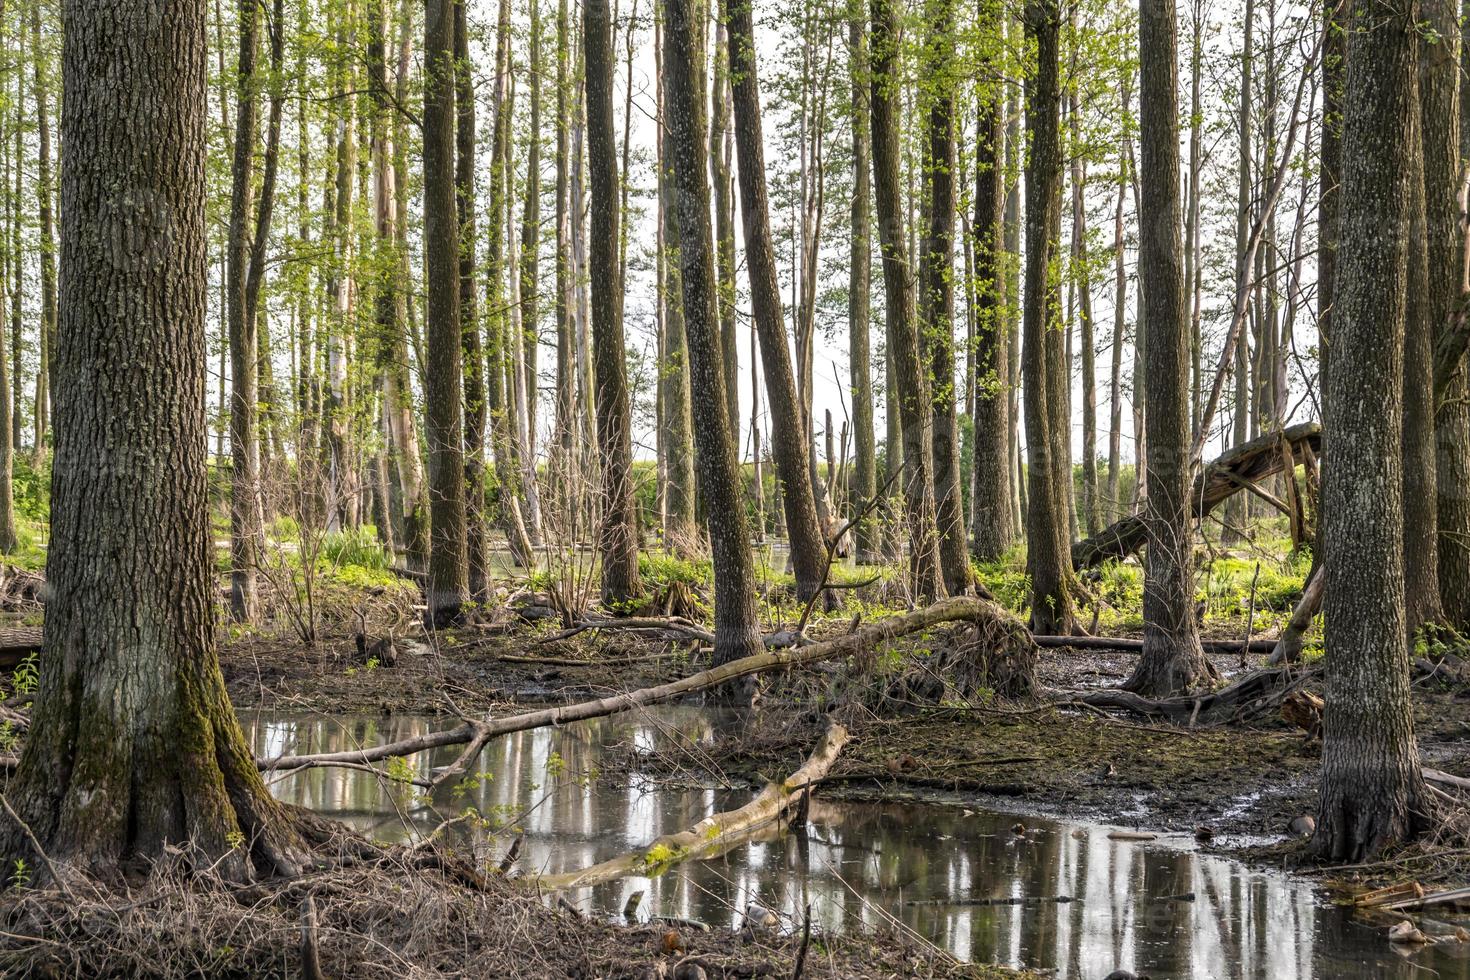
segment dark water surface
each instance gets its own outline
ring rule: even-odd
[[[1109,839],[1110,828],[944,805],[845,803],[819,799],[812,802],[806,835],[771,831],[756,842],[709,862],[679,865],[659,879],[631,878],[565,895],[591,913],[615,917],[633,892],[646,891],[638,915],[678,916],[728,928],[740,925],[748,902],[757,902],[799,925],[804,907],[811,905],[814,928],[851,930],[899,924],[963,959],[1052,971],[1057,977],[1094,979],[1120,967],[1157,978],[1470,978],[1470,944],[1446,943],[1404,957],[1392,949],[1382,928],[1326,903],[1307,882],[1198,852],[1186,836],[1140,841]],[[748,790],[722,789],[699,748],[739,721],[700,709],[675,707],[511,735],[490,744],[460,786],[440,788],[431,802],[415,790],[358,770],[314,769],[281,778],[271,788],[279,797],[333,816],[376,838],[391,841],[415,839],[473,805],[486,824],[457,824],[453,831],[495,859],[510,840],[492,826],[512,825],[524,831],[520,868],[549,873],[576,870],[687,828],[709,813],[738,807],[752,796]],[[417,735],[453,724],[442,718],[247,713],[241,718],[259,754],[344,750]],[[650,779],[618,780],[597,773],[604,751],[643,751],[681,746],[689,777],[711,789],[664,788]],[[461,748],[452,746],[409,760],[418,776],[454,761]]]

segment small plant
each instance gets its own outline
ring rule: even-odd
[[[381,665],[378,657],[374,656],[369,658],[364,665],[364,669],[369,672],[373,672]]]
[[[16,667],[13,677],[14,688],[17,695],[30,695],[37,689],[39,677],[37,653],[31,652]]]
[[[389,779],[397,783],[410,784],[416,776],[414,766],[401,756],[396,756],[389,760],[386,769]]]
[[[226,835],[225,840],[231,850],[239,850],[245,843],[245,835],[239,829],[229,831]]]
[[[31,869],[24,859],[15,859],[10,880],[10,887],[17,890],[26,888],[29,884],[31,879]]]
[[[19,742],[19,735],[16,731],[11,721],[7,720],[0,724],[0,751],[9,753],[15,749]]]

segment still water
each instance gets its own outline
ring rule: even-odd
[[[1050,971],[1059,977],[1093,980],[1121,967],[1157,978],[1470,978],[1470,949],[1453,942],[1402,956],[1387,943],[1384,929],[1327,904],[1307,882],[1198,852],[1184,836],[1142,841],[1110,839],[1108,827],[932,804],[872,804],[813,800],[805,834],[770,832],[756,842],[709,862],[679,866],[660,878],[631,878],[565,895],[590,913],[615,918],[633,892],[644,891],[638,917],[673,916],[721,927],[739,927],[748,903],[757,902],[798,925],[809,904],[814,926],[830,931],[900,926],[963,959]],[[517,827],[524,834],[519,867],[528,873],[573,871],[689,827],[710,812],[738,807],[751,792],[722,786],[700,748],[741,723],[735,717],[693,708],[673,707],[512,735],[489,744],[466,779],[425,799],[421,791],[359,771],[319,768],[276,779],[271,789],[283,799],[318,810],[382,841],[415,840],[471,805],[490,822]],[[441,718],[249,713],[242,718],[258,754],[338,751],[418,735],[453,723]],[[673,748],[688,771],[679,783],[705,783],[705,790],[664,786],[648,778],[616,779],[597,773],[604,753]],[[494,861],[508,844],[509,834],[461,822],[453,830]],[[455,760],[460,747],[449,747],[409,760],[420,777]]]

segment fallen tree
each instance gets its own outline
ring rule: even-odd
[[[1207,465],[1194,481],[1191,497],[1196,520],[1202,520],[1237,492],[1283,472],[1287,465],[1287,454],[1283,452],[1283,445],[1289,447],[1291,459],[1314,458],[1321,449],[1321,425],[1315,422],[1304,422],[1279,432],[1269,433],[1229,450]],[[1072,551],[1074,570],[1080,571],[1101,565],[1109,560],[1125,558],[1142,548],[1147,540],[1147,530],[1142,515],[1132,515],[1114,523],[1097,534],[1074,545]],[[1285,508],[1289,506],[1271,497],[1272,505]]]
[[[1060,701],[1097,708],[1118,709],[1142,716],[1190,726],[1201,722],[1214,723],[1238,721],[1275,713],[1284,698],[1320,673],[1319,668],[1271,667],[1248,673],[1216,692],[1194,696],[1188,695],[1157,699],[1143,697],[1128,691],[1113,689],[1080,692],[1060,690],[1053,695]]]
[[[990,601],[971,597],[953,597],[903,615],[883,620],[832,639],[789,650],[771,650],[736,660],[668,683],[569,705],[557,706],[496,719],[464,719],[460,726],[386,744],[340,752],[256,759],[259,770],[280,771],[340,763],[361,765],[450,745],[467,746],[457,761],[434,779],[440,783],[465,767],[489,740],[506,734],[606,716],[630,709],[666,702],[687,694],[715,688],[747,676],[866,653],[883,643],[945,623],[971,622],[979,629],[1003,628],[1012,638],[1015,659],[1034,658],[1036,649],[1028,631],[1011,614]],[[996,689],[1003,696],[1013,696],[1010,690]]]
[[[833,722],[804,764],[783,782],[770,784],[750,802],[735,810],[712,814],[690,828],[678,833],[662,836],[645,847],[577,871],[538,876],[529,880],[542,892],[552,892],[588,887],[634,875],[657,876],[676,864],[690,860],[705,860],[721,855],[749,841],[753,835],[781,819],[797,805],[810,788],[826,776],[849,737],[847,729]]]
[[[1142,651],[1144,640],[1136,638],[1081,636],[1058,636],[1038,635],[1033,638],[1039,648],[1063,648],[1129,651]],[[1269,653],[1276,649],[1279,641],[1270,639],[1234,640],[1202,639],[1201,644],[1204,650],[1211,653]]]

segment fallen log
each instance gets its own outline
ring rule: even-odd
[[[1135,638],[1076,636],[1058,636],[1038,635],[1033,638],[1039,648],[1063,648],[1141,651],[1143,647],[1143,640]],[[1250,641],[1205,639],[1200,641],[1204,650],[1211,653],[1268,653],[1275,649],[1278,641],[1267,639],[1254,639]]]
[[[257,767],[264,771],[284,771],[311,765],[342,763],[364,764],[445,746],[469,744],[456,766],[468,763],[488,740],[511,733],[601,717],[639,707],[670,701],[683,695],[717,687],[751,675],[860,654],[883,643],[948,622],[969,621],[978,624],[1015,621],[1012,615],[993,603],[972,597],[953,597],[906,614],[883,620],[830,640],[788,650],[769,650],[656,686],[569,705],[558,706],[496,719],[466,719],[461,726],[378,746],[339,752],[256,759]]]
[[[1190,497],[1196,520],[1202,520],[1245,485],[1253,485],[1282,472],[1285,467],[1285,455],[1282,451],[1283,439],[1296,458],[1308,449],[1317,454],[1321,445],[1321,425],[1315,422],[1306,422],[1262,436],[1229,450],[1207,465],[1194,481]],[[1109,560],[1127,557],[1143,547],[1147,540],[1147,530],[1141,514],[1121,519],[1097,534],[1074,545],[1071,552],[1074,569],[1080,571],[1101,565]]]
[[[850,735],[841,724],[832,723],[805,764],[783,782],[770,784],[750,802],[735,810],[712,814],[687,830],[658,838],[647,846],[581,870],[527,879],[543,892],[554,892],[588,887],[634,875],[656,877],[681,862],[717,857],[746,842],[751,835],[776,823],[828,772]]]
[[[1262,669],[1245,674],[1221,690],[1196,696],[1180,696],[1158,699],[1146,698],[1134,693],[1117,689],[1077,692],[1058,692],[1055,697],[1064,702],[1127,711],[1144,717],[1161,719],[1177,724],[1192,725],[1201,721],[1219,722],[1235,720],[1250,715],[1268,712],[1274,714],[1280,701],[1317,674],[1317,670],[1288,667]]]

